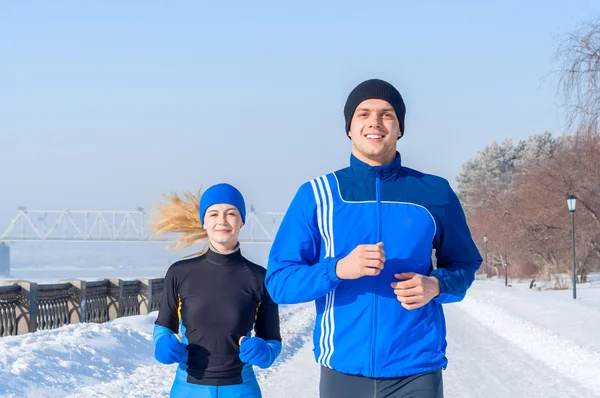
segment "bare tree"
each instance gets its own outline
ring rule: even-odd
[[[511,250],[515,253],[519,253],[519,263],[515,269],[519,271],[529,260],[536,264],[540,274],[547,276],[551,273],[570,273],[570,224],[566,204],[566,196],[573,192],[578,198],[578,208],[576,214],[576,238],[577,272],[583,283],[600,256],[598,249],[600,238],[600,136],[594,128],[578,131],[574,136],[564,137],[550,158],[530,164],[524,164],[522,169],[518,169],[513,179],[513,192],[503,199],[504,205],[511,209]]]
[[[567,113],[567,122],[569,128],[575,127],[597,125],[600,119],[600,17],[584,24],[574,32],[567,35],[559,45],[554,58],[559,64],[559,95],[563,98]]]
[[[509,158],[510,164],[514,165],[509,179],[501,180],[496,177],[498,168],[490,159],[501,159],[500,165],[507,161],[504,156],[483,157],[484,151],[465,168],[461,185],[463,200],[468,206],[467,218],[476,242],[483,248],[483,236],[488,234],[488,270],[499,276],[507,265],[510,277],[522,278],[535,275],[549,279],[553,275],[571,273],[571,260],[570,219],[566,204],[566,196],[571,193],[577,195],[578,203],[576,214],[576,239],[577,273],[585,283],[588,273],[598,268],[600,261],[600,136],[595,126],[579,130],[576,134],[552,140],[546,135],[532,136],[522,148],[517,158]]]
[[[488,257],[490,266],[499,274],[508,265],[509,275],[518,277],[535,274],[549,277],[553,274],[571,273],[570,220],[566,205],[566,195],[575,194],[578,199],[576,215],[576,251],[577,273],[584,283],[588,274],[600,266],[600,17],[585,24],[564,38],[556,51],[555,58],[560,64],[559,75],[559,93],[566,107],[568,129],[577,133],[554,139],[547,133],[531,137],[527,142],[520,142],[515,145],[508,141],[490,144],[475,158],[463,165],[463,169],[457,178],[460,198],[464,205],[473,234],[481,247],[483,234],[489,237]]]

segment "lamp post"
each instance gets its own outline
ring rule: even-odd
[[[488,268],[487,249],[488,239],[487,235],[484,235],[483,240],[484,244],[485,260],[485,268],[486,280],[488,277]]]
[[[576,208],[576,197],[572,194],[567,197],[567,203],[568,209],[571,214],[571,227],[572,249],[572,279],[573,299],[576,299],[576,271],[575,248],[575,236],[574,231],[575,227],[574,220],[574,216]]]

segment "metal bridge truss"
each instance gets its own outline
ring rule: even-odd
[[[29,210],[21,206],[17,213],[8,226],[0,236],[0,242],[146,242],[150,243],[159,242],[169,242],[171,238],[154,238],[145,229],[145,211],[141,208],[131,211],[51,210]],[[283,214],[274,212],[256,213],[253,206],[246,217],[246,223],[240,234],[240,243],[259,243],[268,244],[272,242]]]

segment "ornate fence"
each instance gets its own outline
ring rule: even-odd
[[[37,304],[38,308],[37,315],[37,330],[43,330],[52,329],[63,326],[69,323],[69,301],[71,283],[62,283],[60,284],[38,285]]]
[[[17,335],[17,309],[21,295],[21,287],[17,285],[15,286],[0,286],[0,337],[13,335]]]
[[[85,319],[85,322],[101,323],[109,321],[109,312],[107,303],[109,302],[110,294],[110,283],[107,279],[102,281],[87,282],[84,297],[81,299],[85,300],[86,305],[83,318]],[[82,298],[76,296],[77,300]]]
[[[102,323],[120,317],[145,314],[158,310],[162,296],[163,278],[130,280],[110,279],[90,281],[71,279],[54,284],[39,284],[27,281],[6,281],[0,288],[0,337],[10,336],[43,330],[54,329],[69,324],[84,322]]]

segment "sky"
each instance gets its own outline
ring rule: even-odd
[[[226,181],[238,187],[257,211],[285,211],[297,188],[305,181],[348,165],[351,146],[344,132],[343,105],[350,90],[363,80],[376,77],[389,81],[402,93],[407,107],[405,136],[397,143],[405,165],[446,178],[453,184],[462,164],[493,141],[526,139],[529,135],[549,131],[557,135],[564,134],[564,117],[556,91],[554,52],[562,36],[600,13],[600,5],[592,1],[506,1],[353,2],[349,1],[256,2],[60,1],[0,1],[0,233],[7,227],[18,206],[63,210],[130,210],[152,207],[165,192],[192,190]]]

